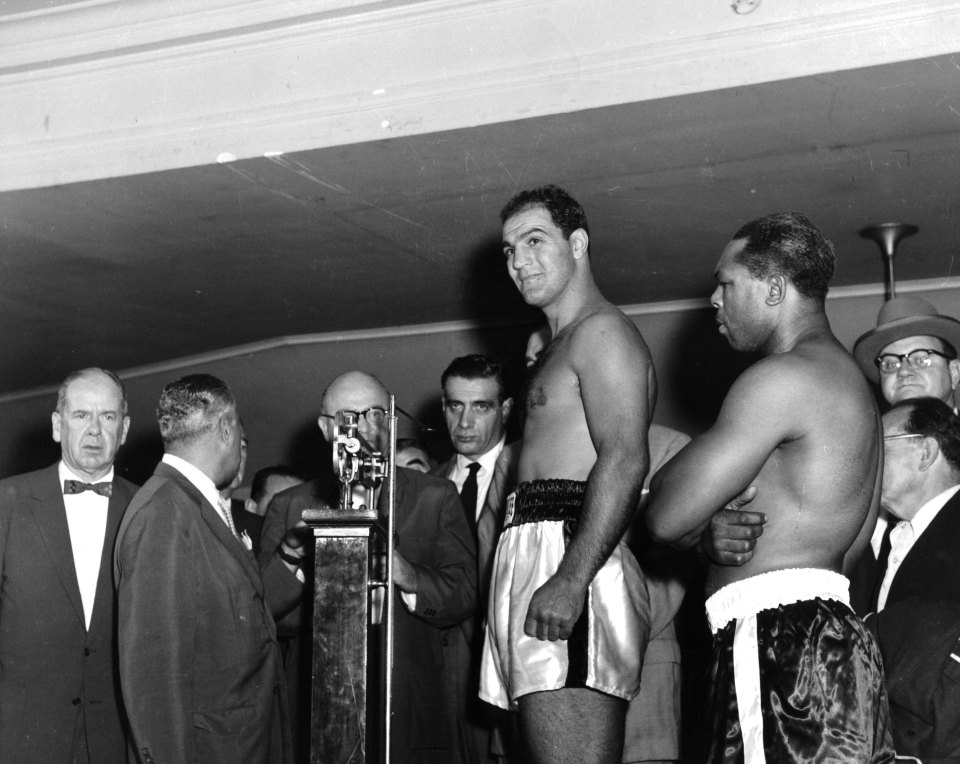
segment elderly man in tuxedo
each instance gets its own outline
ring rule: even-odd
[[[456,744],[449,726],[443,682],[447,662],[443,645],[444,631],[471,616],[476,610],[476,564],[473,540],[455,489],[451,482],[398,466],[395,484],[395,533],[398,541],[394,559],[396,591],[393,603],[395,615],[391,760],[397,764],[454,762]],[[261,541],[260,566],[271,609],[278,620],[278,630],[286,640],[287,679],[293,683],[293,700],[299,703],[295,723],[299,758],[306,755],[309,744],[310,606],[313,581],[312,551],[301,518],[304,509],[339,505],[340,482],[330,469],[315,479],[277,494],[268,506]],[[346,411],[357,414],[359,435],[376,450],[386,452],[388,432],[386,414],[390,396],[381,381],[366,372],[352,371],[335,378],[323,393],[318,424],[327,442],[333,442],[336,413]],[[380,490],[377,500],[382,509],[387,492]]]
[[[273,620],[264,603],[263,587],[254,557],[243,544],[217,492],[232,481],[240,466],[241,431],[234,397],[225,383],[209,374],[192,374],[165,386],[156,409],[165,453],[153,475],[134,497],[118,533],[114,570],[118,587],[120,679],[134,742],[141,763],[174,762],[181,764],[262,764],[289,761],[289,742],[284,715],[283,679]]]
[[[127,434],[130,423],[123,384],[114,373],[94,367],[72,372],[61,385],[52,419],[53,439],[61,444],[61,458],[57,465],[0,481],[0,744],[0,761],[22,764],[57,762],[108,764],[125,761],[126,747],[115,652],[114,626],[116,607],[111,570],[113,546],[121,518],[137,488],[114,474],[114,459]]]
[[[515,489],[519,449],[516,444],[505,444],[507,426],[514,400],[507,394],[502,363],[490,355],[468,355],[454,359],[441,375],[442,405],[449,436],[455,452],[451,459],[437,468],[433,473],[452,480],[460,494],[475,543],[478,581],[478,607],[473,616],[447,632],[444,638],[446,668],[444,678],[452,724],[457,733],[459,761],[475,764],[487,762],[493,752],[501,753],[501,741],[492,741],[491,736],[499,725],[498,736],[509,738],[509,725],[506,713],[479,701],[479,669],[491,568],[502,523],[506,496]]]

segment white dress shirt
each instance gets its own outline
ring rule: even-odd
[[[891,533],[891,550],[888,558],[886,571],[878,595],[877,612],[884,608],[889,591],[897,571],[912,547],[945,505],[954,495],[960,489],[960,485],[955,485],[926,502],[911,520],[898,522]],[[897,518],[891,517],[889,521],[893,522]]]
[[[485,502],[487,493],[491,484],[495,470],[496,463],[505,445],[505,435],[494,447],[475,460],[458,453],[454,465],[449,477],[455,483],[458,493],[462,490],[463,485],[469,473],[468,466],[475,461],[481,465],[477,473],[477,505],[475,509],[475,519],[479,520],[479,517]]]
[[[96,592],[105,536],[109,503],[109,498],[88,490],[81,493],[63,495],[74,563],[84,612],[86,628],[90,627]],[[60,491],[65,480],[76,480],[83,483],[98,482],[112,482],[114,475],[113,467],[100,480],[92,481],[86,476],[74,474],[62,460],[59,465]]]
[[[215,510],[236,539],[236,533],[229,519],[225,516],[220,494],[211,478],[189,462],[173,454],[165,453],[162,458],[162,462],[172,467],[181,473],[202,495]]]

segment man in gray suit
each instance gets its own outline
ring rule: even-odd
[[[119,524],[137,487],[115,475],[113,463],[130,425],[123,385],[115,374],[95,367],[72,372],[61,385],[52,421],[53,439],[61,444],[61,460],[56,465],[0,481],[0,747],[0,761],[26,764],[55,762],[120,764],[127,757],[115,651],[116,602],[111,573],[112,552]]]
[[[506,394],[503,365],[490,355],[468,355],[454,359],[441,376],[444,415],[455,455],[432,473],[453,480],[460,494],[477,547],[478,607],[475,616],[448,630],[444,637],[445,661],[444,683],[449,699],[448,706],[456,717],[450,720],[455,730],[460,762],[487,762],[491,755],[491,733],[507,715],[478,699],[479,667],[483,638],[482,625],[486,610],[492,562],[503,519],[503,507],[506,496],[516,487],[517,446],[505,444],[505,428],[513,407],[513,399]]]

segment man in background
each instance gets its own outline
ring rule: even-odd
[[[114,541],[123,515],[137,487],[115,475],[114,460],[130,426],[124,386],[115,373],[94,367],[72,372],[61,385],[52,419],[52,438],[61,445],[61,460],[48,468],[0,481],[0,742],[0,761],[26,764],[123,762],[127,753],[116,655],[116,602],[111,569]]]
[[[259,469],[252,479],[249,497],[245,500],[245,509],[249,512],[264,517],[269,503],[276,494],[304,482],[292,469],[283,465],[277,465]]]
[[[393,602],[395,617],[393,708],[391,748],[398,762],[445,762],[454,760],[455,741],[449,726],[443,680],[444,665],[443,631],[471,616],[476,606],[476,560],[470,531],[454,486],[448,481],[399,467],[396,472],[396,550],[393,573],[397,587]],[[309,753],[309,707],[312,570],[312,545],[307,543],[302,515],[303,509],[339,506],[341,483],[332,470],[307,483],[277,494],[267,509],[261,546],[260,564],[269,603],[278,621],[278,631],[288,639],[286,672],[292,684],[293,701],[298,704],[296,728],[301,756]],[[374,449],[386,454],[388,431],[386,416],[390,395],[377,377],[355,370],[335,378],[321,396],[320,428],[328,442],[334,443],[334,423],[338,412],[349,411],[357,414],[359,435]],[[387,493],[381,489],[378,503],[384,501]]]
[[[506,443],[506,425],[512,412],[513,398],[507,394],[502,363],[492,356],[476,354],[459,357],[451,362],[441,375],[442,403],[446,424],[455,455],[433,473],[453,481],[464,504],[464,510],[475,543],[478,587],[478,608],[472,617],[450,629],[445,637],[445,685],[450,695],[449,708],[456,713],[451,722],[457,730],[460,761],[475,764],[488,761],[492,746],[498,751],[510,742],[510,721],[478,698],[481,653],[491,570],[497,541],[502,527],[504,505],[507,494],[515,489],[519,445]],[[498,741],[491,739],[499,725]]]
[[[119,616],[118,639],[121,684],[135,747],[142,762],[176,762],[184,764],[270,764],[290,761],[289,738],[284,714],[282,669],[272,616],[266,608],[263,587],[255,560],[242,542],[220,502],[220,492],[236,476],[241,460],[241,427],[233,394],[222,380],[206,374],[191,374],[165,386],[156,411],[165,454],[153,475],[133,499],[118,534],[115,561]]]
[[[960,362],[957,358],[957,348],[960,344],[960,321],[940,314],[926,301],[919,297],[908,296],[891,299],[883,304],[878,316],[877,326],[860,337],[854,345],[853,354],[864,374],[873,382],[878,383],[884,399],[890,406],[905,399],[928,396],[938,398],[956,411],[955,389],[960,381]]]

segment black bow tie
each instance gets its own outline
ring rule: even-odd
[[[64,480],[63,491],[66,495],[82,493],[87,490],[91,490],[101,496],[110,497],[112,494],[112,482],[102,482],[93,484],[75,480]]]

